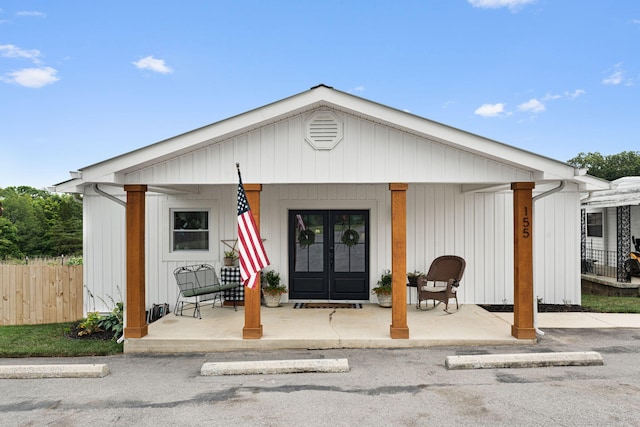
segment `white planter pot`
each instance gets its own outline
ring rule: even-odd
[[[267,307],[278,307],[280,304],[282,295],[280,294],[275,295],[271,295],[263,293],[264,300]]]
[[[383,294],[377,294],[378,302],[379,306],[384,307],[392,307],[392,294],[387,294],[389,295]]]

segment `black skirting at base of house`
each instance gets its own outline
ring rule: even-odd
[[[541,313],[564,312],[591,312],[594,311],[579,305],[569,304],[538,304],[538,312]],[[513,305],[507,304],[492,305],[486,304],[488,305],[477,305],[480,307],[490,312],[513,312]]]

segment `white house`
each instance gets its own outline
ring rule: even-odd
[[[583,272],[615,277],[619,282],[626,282],[630,280],[622,267],[629,256],[629,252],[635,249],[633,238],[640,239],[640,176],[630,176],[620,178],[611,182],[611,189],[594,192],[582,200],[583,232],[582,259],[588,262],[583,263]]]
[[[237,161],[271,262],[289,288],[288,301],[376,301],[370,290],[384,270],[394,269],[394,319],[403,338],[402,301],[409,301],[404,277],[407,271],[426,271],[434,258],[445,254],[460,255],[468,262],[459,292],[460,303],[516,303],[515,329],[531,330],[532,325],[518,325],[518,303],[527,320],[534,295],[548,303],[580,303],[580,258],[581,240],[580,199],[589,191],[608,188],[608,183],[598,180],[567,164],[435,122],[322,85],[262,107],[72,172],[72,179],[56,185],[55,191],[84,194],[84,247],[85,283],[92,293],[107,300],[126,287],[128,337],[145,336],[144,309],[155,303],[174,302],[179,292],[172,272],[179,266],[204,263],[220,267],[226,245],[236,239]],[[313,249],[323,262],[309,262],[310,247],[299,244],[300,230],[310,228],[315,232]],[[358,231],[358,245],[348,246],[339,241],[347,229]],[[259,297],[249,296],[249,317],[259,311]],[[104,309],[99,300],[86,301],[84,309]],[[259,338],[258,324],[252,319],[255,334],[244,337]],[[182,227],[186,221],[197,225]]]

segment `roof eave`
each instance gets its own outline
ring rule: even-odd
[[[217,140],[221,140],[288,117],[326,106],[354,114],[463,150],[497,160],[533,172],[536,181],[570,180],[579,183],[583,191],[604,189],[600,184],[587,178],[571,165],[477,135],[362,98],[323,85],[319,85],[306,91],[258,108],[156,143],[80,169],[81,182],[124,185],[126,173],[147,165],[159,162],[196,149]],[[80,187],[79,183],[71,187]]]

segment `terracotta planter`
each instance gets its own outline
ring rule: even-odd
[[[234,258],[230,257],[225,257],[223,261],[225,266],[233,266],[234,264]]]
[[[377,294],[378,302],[379,306],[384,307],[392,307],[392,294],[385,294],[379,293],[381,294]]]

